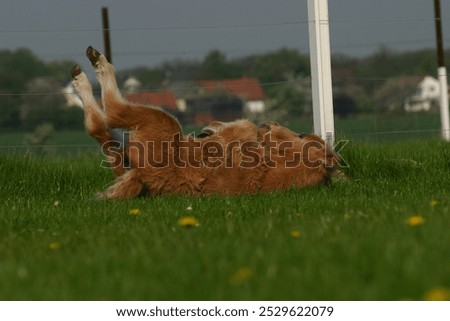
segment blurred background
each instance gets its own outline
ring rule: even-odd
[[[97,150],[96,143],[84,133],[82,110],[70,86],[69,70],[76,63],[80,64],[93,81],[95,93],[99,98],[99,89],[84,51],[89,44],[103,51],[102,8],[108,8],[111,40],[112,61],[116,68],[118,81],[124,96],[131,101],[159,105],[178,118],[188,132],[196,131],[213,119],[226,121],[244,117],[259,123],[271,119],[300,132],[312,132],[312,106],[310,74],[307,0],[223,0],[92,1],[5,1],[1,3],[0,18],[0,153],[28,153],[56,155]],[[329,2],[329,10],[336,138],[371,142],[439,138],[440,124],[438,103],[439,85],[435,75],[437,66],[433,0],[340,0]],[[444,46],[450,41],[450,1],[442,0]],[[445,50],[446,62],[450,60],[450,50]]]

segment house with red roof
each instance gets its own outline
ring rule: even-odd
[[[177,111],[177,103],[175,95],[170,91],[159,91],[157,92],[138,92],[125,94],[125,99],[129,101],[134,103],[138,103],[150,105],[155,105],[167,109],[171,111]]]
[[[193,85],[199,89],[186,95],[181,92],[175,87],[173,91],[158,91],[154,92],[144,91],[140,90],[140,83],[134,78],[130,78],[125,85],[126,91],[124,98],[132,102],[160,106],[178,117],[181,122],[192,123],[200,125],[206,124],[213,120],[227,121],[231,121],[242,117],[244,111],[257,113],[265,111],[265,95],[259,83],[258,79],[254,78],[242,77],[244,78],[219,80],[203,80]],[[178,98],[174,93],[174,91],[178,93]]]
[[[236,79],[214,80],[204,80],[191,84],[188,91],[176,87],[159,91],[146,91],[141,89],[141,83],[135,77],[131,77],[125,81],[123,88],[123,94],[125,99],[131,102],[149,105],[159,106],[174,115],[183,123],[202,125],[206,124],[213,120],[226,121],[232,121],[242,117],[244,112],[259,113],[265,111],[265,100],[266,98],[258,79],[245,77]]]
[[[265,111],[265,95],[259,82],[258,79],[254,78],[243,77],[236,79],[214,80],[205,80],[199,81],[199,84],[204,91],[211,94],[216,93],[226,93],[237,96],[244,101],[244,110],[257,113]]]

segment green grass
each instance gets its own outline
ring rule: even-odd
[[[438,138],[440,135],[440,119],[438,114],[420,113],[412,113],[414,114],[390,115],[362,114],[357,116],[344,118],[336,117],[335,121],[336,137],[343,139],[349,139],[362,142],[380,142],[401,141]],[[53,133],[51,140],[48,144],[51,145],[47,153],[52,156],[66,156],[81,155],[87,152],[98,151],[98,146],[96,142],[83,131],[57,131]],[[24,132],[4,132],[0,133],[0,154],[9,154],[13,153],[17,155],[38,154],[42,146],[27,146],[24,139]],[[313,132],[313,120],[308,118],[288,120],[282,123],[288,127],[295,131],[303,133]],[[199,133],[201,126],[185,126],[183,131],[187,134],[194,132]]]
[[[88,152],[98,151],[98,143],[93,139],[84,131],[56,131],[51,135],[51,140],[47,145],[51,145],[50,152],[51,155],[65,156],[70,155],[70,156],[84,154]],[[0,154],[14,154],[19,155],[36,154],[42,146],[28,146],[25,141],[25,132],[19,131],[13,132],[5,132],[0,134]]]
[[[112,183],[113,177],[109,170],[100,168],[101,157],[93,154],[71,158],[46,158],[0,155],[0,205],[0,300],[385,300],[422,299],[427,291],[436,288],[450,288],[450,145],[436,141],[371,145],[348,144],[341,153],[351,167],[345,169],[347,177],[339,180],[330,188],[320,187],[235,197],[167,197],[143,198],[125,201],[94,201],[93,194]],[[193,215],[200,223],[199,227],[186,228],[177,224],[178,218]],[[408,226],[407,219],[416,215],[422,216],[426,222],[418,226]],[[136,208],[141,210],[141,215],[130,215],[129,210]],[[292,237],[291,231],[300,231],[300,238]]]
[[[386,142],[436,138],[439,137],[441,128],[439,114],[421,113],[411,113],[409,114],[362,114],[355,116],[343,118],[335,117],[335,129],[337,137],[355,140],[365,142]],[[300,132],[313,132],[313,123],[311,119],[304,119],[300,121],[295,120],[282,124]]]

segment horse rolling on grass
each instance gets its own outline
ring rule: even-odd
[[[126,101],[119,92],[113,65],[108,62],[105,56],[92,47],[88,47],[86,54],[93,66],[101,88],[103,109],[99,106],[93,94],[91,85],[85,73],[76,64],[71,71],[73,85],[83,104],[86,131],[99,142],[111,168],[117,177],[114,183],[103,192],[97,194],[97,198],[120,199],[167,194],[184,195],[200,195],[221,194],[234,195],[304,187],[322,184],[331,185],[331,177],[339,162],[339,156],[316,135],[300,135],[274,122],[267,122],[258,127],[245,119],[226,123],[215,121],[206,126],[198,137],[184,135],[178,121],[172,116],[156,106],[149,106]]]

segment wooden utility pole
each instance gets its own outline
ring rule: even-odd
[[[434,0],[435,18],[436,39],[437,45],[438,73],[438,77],[440,85],[440,104],[441,126],[441,135],[444,140],[450,141],[450,129],[449,110],[448,89],[447,74],[447,70],[445,64],[444,54],[443,37],[442,29],[440,0]]]
[[[111,49],[110,36],[110,29],[109,25],[108,8],[106,7],[102,7],[102,20],[103,30],[104,48],[104,52],[105,56],[110,63],[112,63]]]
[[[334,119],[332,94],[331,61],[328,10],[328,0],[308,0],[309,37],[311,70],[314,125],[314,132],[325,140],[329,147],[333,147],[335,133],[334,126]]]

